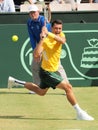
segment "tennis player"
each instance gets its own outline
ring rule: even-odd
[[[63,32],[62,31],[62,21],[60,20],[56,20],[52,22],[52,33],[50,32],[48,32],[47,28],[44,26],[40,35],[40,41],[36,48],[35,53],[34,52],[35,57],[39,57],[41,53],[42,55],[42,61],[39,74],[40,76],[41,81],[39,86],[31,82],[27,82],[18,80],[12,77],[9,77],[8,80],[8,88],[10,88],[16,85],[17,86],[23,86],[28,89],[37,93],[38,95],[43,96],[45,95],[50,87],[54,89],[58,88],[63,90],[64,92],[65,90],[66,96],[67,98],[70,103],[76,111],[78,121],[79,120],[94,120],[94,118],[89,115],[82,109],[80,107],[78,104],[75,96],[72,89],[72,85],[64,80],[61,76],[57,74],[57,72],[59,65],[61,50],[62,46],[65,42],[65,36]]]

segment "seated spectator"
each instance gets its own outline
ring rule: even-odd
[[[12,0],[0,0],[0,12],[15,12],[15,8],[14,1]]]
[[[77,4],[80,4],[81,0],[63,0],[66,2],[64,3],[68,3],[71,4],[72,10],[72,11],[76,11],[77,9]]]
[[[98,3],[98,0],[81,0],[81,3]]]
[[[29,0],[27,1],[31,4],[34,4],[38,1],[36,0]]]
[[[89,0],[89,3],[98,3],[98,0]]]
[[[34,4],[42,2],[49,3],[54,0],[27,0],[30,4]]]
[[[21,5],[21,0],[14,0],[15,5],[19,5],[17,6]]]
[[[20,5],[24,3],[26,0],[14,0],[15,8],[16,11],[20,11]]]
[[[90,0],[81,0],[81,3],[89,3]]]
[[[54,0],[50,3],[53,4],[54,4],[54,5],[59,3],[60,4],[71,4],[72,11],[78,10],[77,9],[76,1],[74,0]],[[82,0],[77,0],[77,3],[80,3],[81,1]]]
[[[26,1],[30,1],[28,0],[14,0],[15,5],[21,6],[20,5],[22,4]]]

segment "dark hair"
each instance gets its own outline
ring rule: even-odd
[[[54,24],[63,24],[63,22],[61,20],[57,19],[58,20],[54,20],[51,25],[52,25],[53,28]]]

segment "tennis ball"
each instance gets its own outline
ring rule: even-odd
[[[13,42],[17,42],[19,38],[18,37],[17,35],[13,35],[12,38],[12,39]]]

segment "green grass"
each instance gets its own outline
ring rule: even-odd
[[[72,89],[74,90],[74,91],[78,101],[81,107],[85,109],[88,113],[94,117],[96,119],[93,121],[79,121],[75,120],[76,114],[74,110],[67,100],[65,95],[63,91],[58,89],[54,90],[50,89],[47,94],[43,97],[41,97],[37,95],[28,94],[28,90],[27,90],[23,88],[14,88],[10,90],[6,89],[0,89],[0,130],[98,130],[98,88],[96,87],[77,87]]]

